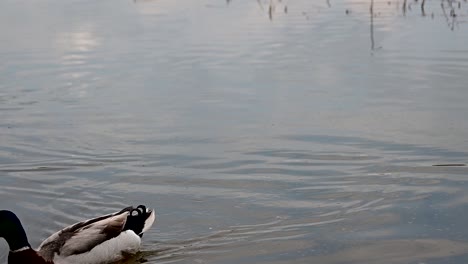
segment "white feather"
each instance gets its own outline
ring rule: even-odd
[[[94,264],[107,263],[117,261],[123,257],[122,252],[133,254],[139,250],[141,242],[141,238],[137,235],[131,230],[128,230],[123,232],[118,236],[102,243],[93,248],[92,250],[82,254],[67,256],[69,257],[62,257],[59,255],[55,255],[54,260],[53,260],[55,264]]]
[[[142,232],[143,233],[150,229],[150,228],[154,222],[155,220],[155,210],[153,209],[150,216],[145,220],[144,226]],[[148,208],[146,211],[148,212]]]

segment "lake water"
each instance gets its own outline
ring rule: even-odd
[[[157,209],[157,223],[144,237],[142,252],[126,263],[257,263],[360,263],[466,264],[468,260],[468,166],[468,89],[468,3],[427,0],[422,11],[420,1],[381,1],[359,0],[316,1],[304,0],[230,0],[173,1],[167,0],[43,0],[2,0],[0,9],[0,208],[13,210],[20,216],[34,247],[56,230],[80,220],[119,210],[126,205],[143,203]],[[8,244],[0,240],[0,263],[6,262]]]

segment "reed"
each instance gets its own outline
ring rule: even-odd
[[[374,0],[371,0],[369,11],[370,11],[370,33],[371,45],[371,49],[373,52],[375,48],[374,31]]]
[[[426,16],[425,9],[425,0],[422,0],[421,7],[421,11],[423,16]]]

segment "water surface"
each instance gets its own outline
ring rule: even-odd
[[[464,2],[426,1],[423,11],[419,2],[389,1],[256,1],[239,0],[171,1],[166,0],[40,1],[5,0],[0,5],[0,207],[13,210],[21,217],[33,247],[57,230],[76,221],[115,211],[129,204],[144,203],[157,209],[157,223],[145,236],[142,252],[126,263],[260,263],[465,263],[468,259],[467,196],[468,112],[468,45],[467,25],[468,5]],[[6,243],[0,241],[0,261],[5,262],[8,250]]]

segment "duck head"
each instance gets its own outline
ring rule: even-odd
[[[11,251],[13,251],[27,247],[31,248],[26,235],[26,234],[20,221],[16,215],[12,212],[7,210],[0,210],[0,237],[3,237],[7,242]]]

